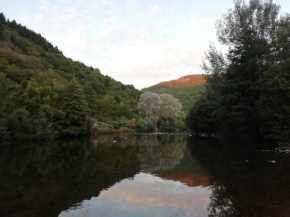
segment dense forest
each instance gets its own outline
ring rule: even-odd
[[[88,67],[82,63],[65,57],[59,49],[55,47],[40,35],[13,21],[7,20],[3,14],[0,14],[0,133],[0,143],[12,141],[43,139],[50,139],[58,137],[66,137],[90,134],[92,124],[97,120],[101,122],[111,123],[122,118],[130,119],[137,111],[137,103],[141,92],[137,90],[131,85],[124,85],[107,76],[102,75],[99,69]]]
[[[218,41],[228,49],[226,53],[221,52],[212,44],[207,52],[203,67],[205,73],[208,74],[206,84],[206,91],[197,101],[193,106],[190,112],[187,122],[188,127],[196,134],[217,135],[224,137],[245,138],[260,138],[273,139],[280,142],[289,142],[290,136],[290,20],[290,14],[279,14],[280,6],[271,1],[250,0],[248,4],[243,1],[236,0],[234,8],[229,10],[216,25]]]

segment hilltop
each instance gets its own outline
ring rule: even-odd
[[[206,83],[205,82],[205,80],[204,75],[197,74],[195,75],[187,75],[182,77],[178,79],[169,81],[161,82],[159,84],[152,86],[155,87],[183,87],[194,86],[202,84]]]
[[[159,94],[166,93],[170,94],[179,99],[183,106],[183,110],[185,111],[189,111],[192,105],[204,91],[204,87],[205,81],[204,75],[194,74],[196,75],[190,75],[184,76],[178,79],[169,81],[161,82],[153,86],[146,88],[145,88],[141,91],[147,91],[157,93]]]

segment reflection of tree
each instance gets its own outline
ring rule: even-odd
[[[183,157],[183,150],[186,145],[186,140],[184,135],[167,135],[145,134],[139,134],[135,135],[131,134],[119,134],[115,135],[101,135],[93,139],[92,142],[94,149],[97,149],[101,147],[105,148],[112,147],[121,147],[134,146],[138,151],[138,156],[139,162],[143,171],[151,172],[159,170],[164,170],[171,169],[177,165]]]
[[[228,195],[227,189],[223,186],[215,186],[211,188],[212,192],[212,194],[210,198],[211,200],[211,202],[208,208],[209,213],[209,217],[233,217],[240,216],[239,212],[233,207],[232,200],[232,196],[230,195]]]
[[[135,145],[136,143],[136,135],[132,134],[102,134],[95,137],[93,137],[91,141],[92,144],[94,149],[97,149],[101,147],[107,147],[105,148],[112,147],[116,147],[120,146],[125,147],[129,145]]]
[[[19,216],[23,217],[40,216],[46,217],[57,216],[61,211],[66,210],[73,205],[93,196],[98,196],[101,190],[108,188],[123,179],[132,177],[142,169],[148,171],[164,170],[175,167],[183,157],[183,149],[185,146],[185,136],[151,135],[132,135],[120,134],[118,135],[108,135],[100,136],[96,138],[67,141],[60,141],[49,144],[39,144],[14,147],[10,147],[1,152],[0,160],[1,164],[0,171],[0,216]]]
[[[188,144],[192,151],[192,155],[198,160],[202,167],[206,169],[209,173],[212,186],[211,202],[208,208],[209,216],[214,217],[234,217],[238,216],[247,217],[284,217],[289,216],[290,210],[290,203],[289,199],[290,187],[290,173],[289,175],[290,160],[288,156],[275,155],[270,153],[249,151],[249,147],[244,144],[218,144],[218,142],[213,140],[200,139],[196,139]],[[270,159],[278,159],[276,164],[272,164],[267,161]]]
[[[145,139],[140,140],[139,146],[140,148],[138,155],[142,170],[150,172],[161,170],[166,170],[171,169],[178,165],[183,157],[183,150],[186,144],[186,140],[185,140],[184,136],[172,136],[168,135],[160,136],[152,135],[154,136],[149,136]]]
[[[122,179],[134,176],[139,170],[139,165],[135,147],[128,147],[116,146],[113,148],[103,146],[95,150],[92,146],[89,140],[74,140],[70,142],[65,141],[39,145],[27,146],[21,146],[17,148],[11,148],[10,153],[5,153],[8,157],[1,158],[0,177],[0,216],[19,216],[23,217],[40,216],[46,217],[57,216],[62,210],[66,210],[74,204],[93,196],[98,196],[100,191],[113,185]]]

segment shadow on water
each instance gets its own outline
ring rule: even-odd
[[[290,192],[290,156],[266,151],[258,150],[259,144],[247,141],[241,142],[236,141],[221,143],[213,139],[199,139],[193,138],[188,144],[192,155],[205,170],[208,174],[212,192],[210,199],[212,199],[208,207],[208,215],[219,217],[233,217],[237,216],[250,217],[256,216],[263,217],[290,217],[290,202],[289,198]]]
[[[96,138],[40,144],[20,145],[16,147],[9,147],[1,150],[0,161],[0,217],[42,217],[115,216],[173,216],[207,216],[228,217],[243,216],[247,217],[258,216],[268,217],[290,216],[290,205],[289,196],[290,191],[289,156],[259,151],[250,148],[254,144],[240,145],[229,142],[222,144],[216,140],[206,139],[190,138],[186,135],[104,135]]]

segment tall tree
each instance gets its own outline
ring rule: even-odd
[[[261,121],[261,117],[258,110],[258,102],[261,94],[260,87],[261,81],[265,73],[271,65],[282,60],[288,54],[287,45],[289,42],[289,37],[284,27],[288,26],[289,20],[288,15],[279,18],[278,16],[280,7],[272,1],[250,0],[248,4],[240,0],[234,1],[234,9],[230,9],[217,24],[217,34],[219,42],[228,47],[228,52],[224,55],[216,50],[214,46],[211,45],[203,67],[206,73],[210,74],[207,79],[207,92],[210,92],[211,97],[204,98],[212,102],[200,104],[197,106],[205,106],[211,111],[212,120],[215,121],[220,133],[226,136],[241,137],[260,137]],[[278,44],[284,48],[280,50]],[[204,109],[201,107],[199,111]]]
[[[235,1],[235,6],[234,10],[230,10],[228,14],[217,24],[217,33],[219,41],[224,45],[228,46],[229,50],[227,56],[228,66],[226,71],[223,75],[223,81],[219,88],[221,92],[221,96],[219,100],[220,109],[222,113],[217,112],[218,115],[221,115],[220,119],[223,129],[223,133],[240,137],[255,136],[259,135],[260,125],[260,119],[257,110],[257,103],[260,94],[259,85],[262,75],[268,68],[269,60],[271,60],[271,52],[275,35],[274,33],[280,7],[270,1],[251,0],[248,5],[243,1]]]
[[[62,94],[61,99],[60,109],[65,113],[65,117],[62,121],[62,129],[61,134],[65,136],[76,136],[85,134],[89,132],[88,120],[87,116],[88,108],[83,91],[81,86],[74,77],[67,85],[64,89]]]

